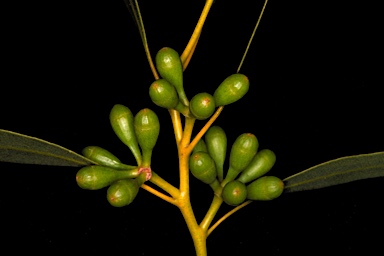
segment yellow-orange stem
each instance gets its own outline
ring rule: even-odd
[[[174,198],[175,198],[179,197],[180,193],[179,190],[169,183],[163,179],[158,175],[154,172],[152,170],[152,176],[150,180],[149,181],[154,184],[156,185],[168,193]]]
[[[210,9],[213,3],[213,0],[207,0],[204,7],[197,24],[191,37],[186,47],[181,56],[181,58],[182,62],[186,62],[185,61],[188,57],[188,55],[190,59],[193,56],[189,56],[190,54],[196,46],[196,43],[199,38],[200,35],[204,24]]]
[[[211,117],[210,119],[199,132],[195,137],[192,142],[188,145],[188,149],[187,147],[188,152],[191,152],[195,146],[205,133],[210,127],[213,123],[218,117],[222,111],[224,107],[225,106],[220,106],[216,111]]]
[[[182,62],[183,66],[183,70],[185,70],[189,64],[190,61],[193,55],[193,53],[194,53],[201,33],[198,36],[198,37],[191,51],[184,61]]]
[[[246,206],[252,202],[253,201],[249,200],[236,207],[230,211],[222,217],[213,225],[209,229],[207,233],[207,237],[208,236],[212,233],[214,229],[226,219],[234,213],[242,208]]]
[[[173,125],[174,132],[175,136],[175,139],[178,146],[180,142],[183,134],[181,121],[180,114],[179,112],[173,109],[169,109],[169,111]]]
[[[158,197],[174,205],[176,205],[176,200],[164,194],[149,186],[145,184],[142,184],[141,187],[142,188],[153,194]]]

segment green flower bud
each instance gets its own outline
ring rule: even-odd
[[[193,151],[193,153],[202,151],[203,152],[209,153],[208,152],[208,150],[206,144],[202,138],[198,141],[198,142],[193,149],[192,153]]]
[[[247,191],[248,193],[247,198],[251,200],[258,200],[265,201],[274,199],[280,196],[282,193],[284,189],[284,185],[283,181],[278,178],[274,176],[264,176],[258,179],[257,179],[247,186]]]
[[[249,82],[248,78],[244,75],[236,73],[236,74],[231,75],[224,80],[215,91],[213,96],[215,100],[216,106],[224,106],[235,102],[242,98],[248,91],[249,89]]]
[[[247,183],[252,181],[266,174],[273,166],[276,161],[276,157],[275,155],[271,150],[267,149],[262,149],[264,150],[259,151],[252,160],[251,162],[241,174],[238,180],[244,183]]]
[[[175,87],[178,94],[180,100],[185,106],[189,105],[183,86],[183,69],[181,61],[178,53],[174,49],[167,47],[163,47],[165,48],[160,49],[157,54],[155,60],[157,69],[161,77],[165,79],[169,82]]]
[[[208,130],[205,135],[205,138],[207,146],[208,151],[210,155],[213,159],[215,161],[217,174],[219,181],[223,181],[223,168],[226,156],[227,144],[227,139],[226,135],[224,131],[221,127],[217,126],[211,126]]]
[[[193,153],[190,157],[189,166],[192,174],[198,179],[207,184],[211,184],[212,183],[216,180],[216,171],[215,164],[213,160],[208,153],[200,151]]]
[[[97,146],[88,146],[82,150],[82,154],[89,159],[99,164],[107,167],[111,167],[111,168],[124,170],[125,169],[132,169],[136,168],[136,166],[132,166],[121,163],[119,159],[110,152],[105,149],[102,148]]]
[[[137,137],[138,142],[142,150],[143,160],[142,167],[149,167],[151,162],[151,157],[153,149],[157,141],[159,135],[160,129],[160,125],[159,120],[155,112],[147,108],[146,108],[139,111],[134,118],[134,126]]]
[[[229,205],[236,206],[244,202],[247,197],[247,187],[242,182],[235,180],[226,184],[223,189],[222,193],[222,197],[223,201]]]
[[[225,178],[224,183],[225,184],[230,181],[234,180],[238,175],[241,172],[247,167],[255,155],[257,151],[259,145],[256,136],[250,133],[245,133],[238,136],[238,137],[233,144],[231,149],[229,163],[229,169]]]
[[[203,92],[205,93],[199,93],[194,96],[191,100],[189,105],[191,113],[197,118],[195,119],[203,120],[208,118],[214,113],[216,106],[215,107],[215,102],[213,96],[208,93]]]
[[[139,190],[139,187],[135,179],[124,179],[115,182],[108,188],[107,193],[107,199],[110,204],[115,207],[121,207],[126,206],[133,202],[133,201],[137,195]]]
[[[134,118],[130,109],[120,104],[115,104],[110,113],[110,121],[113,129],[116,134],[123,143],[129,147],[135,158],[138,165],[140,165],[142,160],[140,149],[137,140],[133,124]]]
[[[179,101],[178,95],[176,90],[174,86],[170,84],[167,80],[163,79],[158,79],[151,84],[149,90],[149,94],[152,101],[157,105],[161,107],[163,107],[167,109],[175,109]]]
[[[77,172],[76,177],[76,181],[79,186],[84,189],[93,190],[100,189],[106,187],[112,183],[117,180],[137,177],[139,173],[138,173],[137,169],[129,170],[117,170],[103,166],[94,165],[88,166],[82,168]]]

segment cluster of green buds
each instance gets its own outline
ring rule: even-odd
[[[229,167],[224,178],[224,165],[227,147],[227,138],[223,128],[212,125],[196,145],[190,157],[189,166],[191,173],[198,179],[211,186],[215,193],[221,195],[224,202],[230,205],[239,205],[247,199],[254,200],[270,200],[279,196],[283,192],[284,184],[278,177],[269,176],[261,177],[271,169],[275,162],[275,156],[273,152],[266,149],[258,152],[258,141],[254,134],[249,133],[241,134],[232,145],[229,161]],[[119,138],[130,150],[136,160],[137,165],[133,166],[123,164],[119,159],[107,150],[94,146],[87,147],[83,151],[84,156],[99,164],[80,169],[76,177],[77,183],[81,188],[93,190],[109,186],[107,193],[107,198],[111,205],[118,207],[130,204],[136,196],[141,185],[152,177],[151,156],[160,131],[160,125],[157,115],[151,110],[147,108],[141,110],[134,116],[128,107],[116,103],[110,113],[110,120],[113,130]],[[246,94],[249,88],[249,81],[246,76],[238,73],[228,76],[216,89],[213,95],[206,92],[198,93],[189,101],[185,93],[183,85],[183,68],[179,54],[171,48],[165,47],[158,51],[156,58],[156,67],[161,77],[152,83],[149,88],[150,99],[157,105],[167,109],[174,109],[189,118],[203,120],[212,116],[216,108],[236,102]]]
[[[190,169],[192,174],[198,179],[210,185],[215,192],[219,187],[223,201],[230,205],[235,206],[243,203],[246,199],[253,200],[260,200],[264,201],[274,199],[281,195],[284,189],[284,182],[275,176],[264,176],[273,166],[276,160],[275,154],[270,149],[265,149],[258,151],[259,144],[255,135],[250,133],[246,133],[239,135],[232,145],[229,160],[229,166],[224,179],[224,173],[223,173],[227,147],[227,138],[223,129],[218,126],[212,126],[207,131],[204,138],[201,138],[193,150],[190,160]]]
[[[186,116],[195,118],[199,120],[204,120],[210,117],[215,111],[217,107],[224,106],[234,102],[243,97],[247,92],[249,88],[249,80],[245,75],[237,73],[229,76],[218,86],[213,95],[207,92],[201,92],[192,97],[190,101],[188,99],[184,90],[183,83],[183,69],[179,54],[173,49],[169,47],[164,47],[157,52],[156,59],[156,67],[161,77],[151,84],[149,90],[149,94],[152,101],[159,106],[168,109],[174,109]]]
[[[133,166],[124,164],[114,155],[105,149],[95,146],[90,146],[83,149],[83,155],[98,164],[84,167],[79,170],[76,175],[77,184],[83,189],[96,190],[108,187],[107,194],[107,199],[110,204],[116,207],[120,207],[128,205],[132,202],[138,193],[140,186],[146,181],[150,179],[152,174],[151,167],[151,158],[153,149],[157,141],[160,129],[160,124],[157,115],[151,110],[147,108],[141,110],[134,116],[127,106],[116,104],[112,109],[110,113],[110,122],[114,131],[121,141],[129,148],[136,160],[137,165]]]

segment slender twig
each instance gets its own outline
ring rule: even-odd
[[[182,126],[180,117],[180,113],[177,111],[173,109],[169,109],[169,112],[172,120],[175,137],[175,138],[177,145],[178,146],[180,142],[183,135]]]
[[[223,199],[215,194],[210,207],[205,216],[203,220],[201,221],[200,226],[205,232],[207,232],[208,228],[216,214],[220,207],[223,201]]]
[[[252,202],[254,201],[249,200],[236,207],[230,211],[222,217],[213,225],[209,229],[207,233],[207,236],[209,236],[216,227],[220,224],[226,219],[234,213],[242,208],[246,206]]]
[[[174,198],[175,198],[179,197],[180,193],[178,189],[163,179],[158,175],[154,172],[152,170],[152,176],[150,180],[149,181],[154,184],[156,185],[168,193]]]
[[[180,183],[179,190],[180,188],[180,193],[184,194],[189,195],[189,159],[190,151],[187,150],[187,146],[190,142],[190,140],[194,124],[196,119],[192,118],[186,118],[185,121],[185,125],[182,139],[179,145],[178,153],[179,159],[179,175]]]
[[[210,127],[213,123],[218,117],[222,111],[224,107],[225,106],[220,106],[216,111],[211,117],[210,119],[199,132],[188,146],[188,151],[191,152],[195,146],[205,133]]]
[[[186,118],[185,121],[185,125],[183,133],[183,136],[181,142],[179,143],[185,147],[189,144],[191,137],[194,124],[196,120],[195,118]]]
[[[149,186],[145,184],[142,184],[141,187],[142,188],[153,194],[158,197],[174,205],[178,205],[176,203],[176,200],[171,197],[168,196]]]
[[[193,46],[191,51],[182,64],[183,64],[183,70],[185,70],[189,64],[190,61],[192,57],[194,52],[195,52],[196,47],[201,34],[202,33],[200,33],[197,38],[195,43],[194,46]]]
[[[181,58],[182,62],[186,62],[185,61],[192,51],[195,46],[196,48],[196,43],[200,35],[201,31],[206,19],[210,9],[213,3],[213,0],[207,0],[204,7],[197,24],[191,37],[184,51],[181,56]]]

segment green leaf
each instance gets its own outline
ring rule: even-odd
[[[139,31],[143,41],[144,43],[143,34],[144,28],[143,23],[141,17],[140,10],[137,1],[129,0],[124,0],[125,3],[127,8],[129,11]]]
[[[85,157],[72,151],[58,145],[33,137],[5,130],[0,129],[0,161],[5,162],[28,164],[50,165],[55,166],[71,166],[75,167],[96,164],[98,164]]]
[[[363,179],[379,177],[384,177],[384,152],[375,152],[377,153],[364,154],[339,158],[314,166],[296,174],[286,178],[283,180],[285,184],[285,192],[293,192],[307,190],[317,189],[335,185],[337,185]]]

